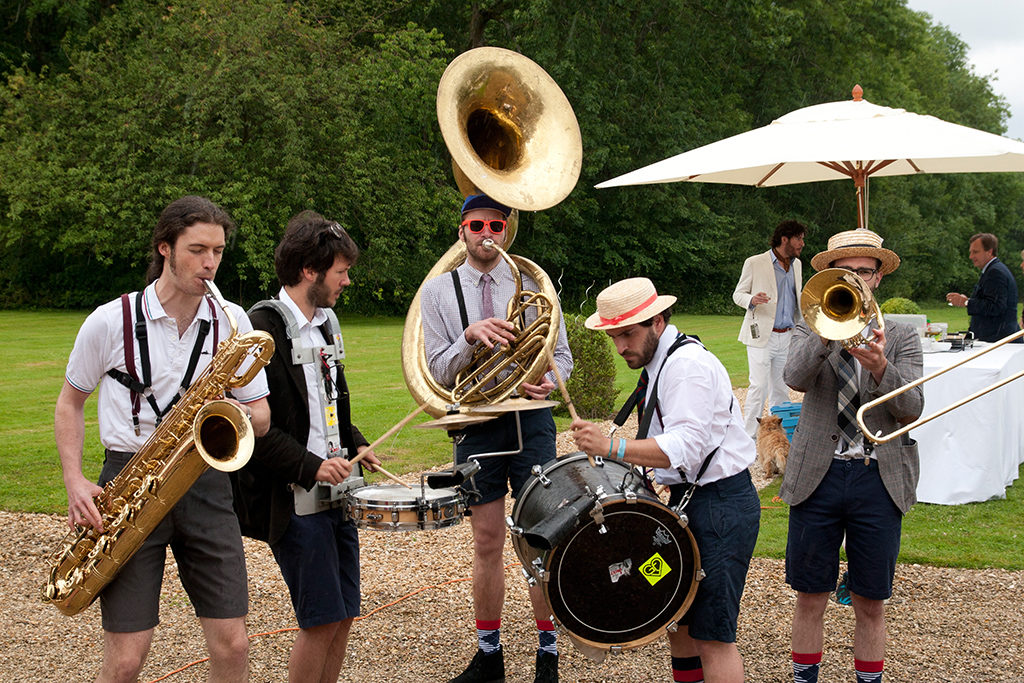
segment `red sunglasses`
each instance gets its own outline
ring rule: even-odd
[[[494,234],[501,234],[505,229],[508,222],[504,219],[496,219],[484,220],[478,219],[468,220],[463,221],[460,225],[469,229],[473,233],[478,233],[482,232],[485,226],[489,228],[490,232]]]

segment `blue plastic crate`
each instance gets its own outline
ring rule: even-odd
[[[781,417],[781,425],[785,431],[787,437],[791,440],[799,419],[801,408],[801,402],[787,402],[770,408],[771,414]]]

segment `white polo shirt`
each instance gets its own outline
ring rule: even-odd
[[[155,414],[147,399],[141,397],[139,414],[140,436],[135,434],[132,422],[130,391],[105,373],[112,368],[126,373],[122,304],[119,298],[99,307],[89,315],[80,329],[68,361],[66,380],[77,390],[90,394],[99,386],[98,409],[101,442],[106,449],[128,452],[138,451],[155,429]],[[154,282],[144,290],[142,307],[147,329],[153,393],[160,408],[165,408],[178,392],[196,342],[201,320],[211,320],[211,311],[206,301],[201,302],[196,316],[184,334],[179,339],[176,320],[166,314],[155,292]],[[270,395],[265,374],[262,370],[249,384],[232,390],[232,396],[242,403],[252,402]],[[214,330],[211,325],[192,378],[193,383],[208,365],[214,352]],[[239,335],[254,329],[243,309],[230,301],[228,305],[237,322]],[[217,309],[217,339],[223,342],[230,334],[230,325],[223,310]],[[135,371],[142,378],[141,359],[137,340],[134,340]],[[135,292],[129,295],[134,321]]]

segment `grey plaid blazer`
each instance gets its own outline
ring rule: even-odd
[[[793,390],[805,392],[798,424],[794,433],[780,494],[785,503],[796,505],[807,499],[819,485],[830,465],[840,436],[837,405],[838,379],[836,368],[841,345],[834,341],[823,345],[819,336],[810,331],[804,320],[795,327],[784,372],[785,381]],[[923,359],[920,341],[914,329],[905,324],[891,323],[885,326],[886,341],[885,356],[889,361],[880,384],[868,373],[863,373],[860,390],[862,404],[889,392],[923,375]],[[917,443],[905,436],[878,446],[875,451],[882,480],[893,502],[905,514],[916,500],[916,489],[920,473]],[[916,387],[866,414],[865,420],[872,433],[887,433],[919,417],[923,408],[923,389]]]

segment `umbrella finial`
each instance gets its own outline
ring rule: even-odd
[[[852,92],[853,97],[853,101],[862,101],[863,91],[862,87],[858,84],[856,84],[853,89]]]

